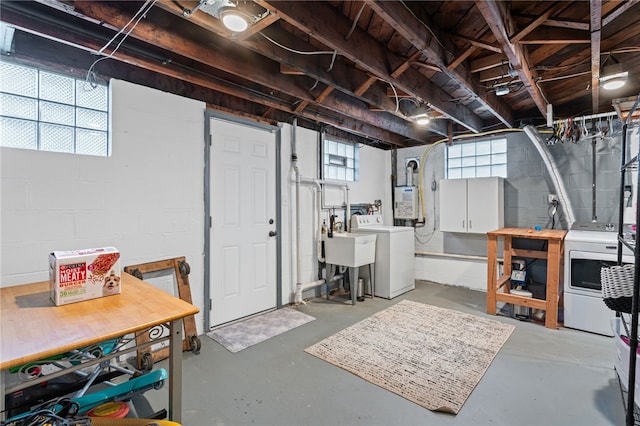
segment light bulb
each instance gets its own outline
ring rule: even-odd
[[[249,23],[245,18],[238,14],[231,12],[224,14],[222,20],[224,25],[230,30],[234,32],[241,32],[245,31],[248,27]]]

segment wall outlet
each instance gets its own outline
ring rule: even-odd
[[[550,204],[554,202],[558,202],[558,196],[555,194],[548,194],[548,201],[546,201]]]

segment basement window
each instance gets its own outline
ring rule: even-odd
[[[109,132],[109,109],[108,86],[73,77],[3,61],[0,65],[0,146],[6,147],[99,156],[110,156]]]
[[[348,142],[332,137],[325,136],[323,144],[322,156],[323,158],[323,179],[350,181],[358,181],[359,175],[359,149],[358,144]]]
[[[473,142],[465,142],[448,146],[445,155],[446,170],[448,179],[485,177],[507,177],[507,138],[499,138]]]

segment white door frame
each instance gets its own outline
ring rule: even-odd
[[[282,244],[281,229],[282,219],[281,196],[281,127],[268,125],[211,110],[205,110],[204,148],[205,163],[204,172],[204,276],[204,316],[204,330],[211,330],[210,324],[212,303],[210,286],[211,278],[210,264],[211,260],[211,249],[210,245],[211,229],[211,184],[210,180],[211,166],[210,156],[211,152],[211,141],[210,128],[211,119],[215,118],[274,132],[276,145],[275,150],[275,157],[276,165],[275,175],[276,217],[275,221],[276,229],[276,308],[282,308]]]

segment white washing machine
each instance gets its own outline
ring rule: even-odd
[[[354,215],[351,219],[351,233],[373,233],[377,234],[376,245],[376,252],[374,272],[375,296],[390,299],[407,292],[415,288],[415,270],[414,227],[384,225],[382,215]]]

